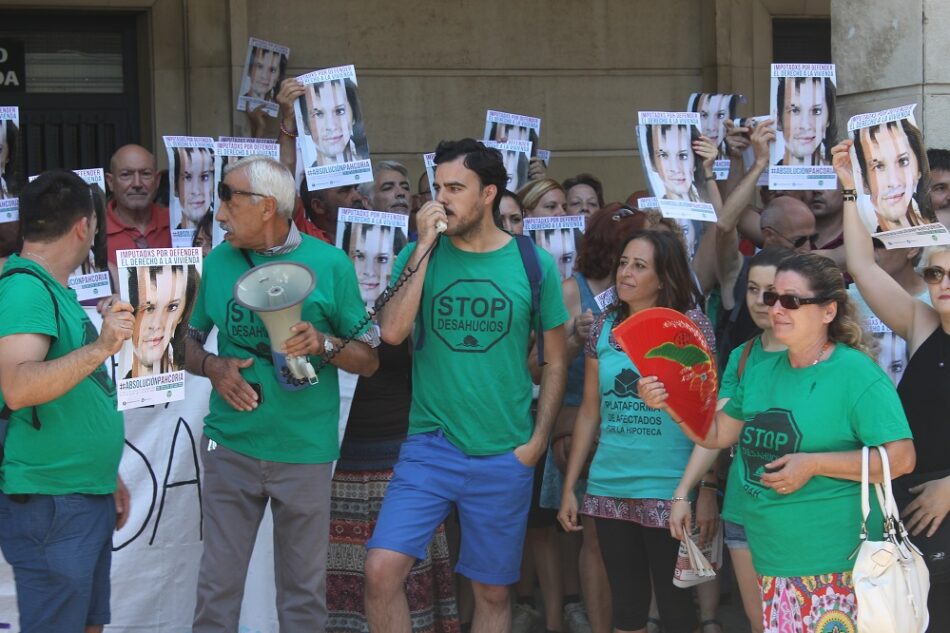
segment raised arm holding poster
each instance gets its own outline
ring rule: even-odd
[[[354,65],[348,65],[311,72],[296,78],[305,86],[305,93],[295,103],[299,146],[309,191],[370,182],[373,178]]]
[[[192,246],[197,226],[206,215],[214,211],[214,140],[208,137],[164,136],[164,142],[168,153],[170,194],[169,199],[169,222],[171,229],[173,248],[187,248]]]
[[[0,106],[0,200],[15,197],[19,191],[20,181],[20,142],[19,109],[15,106]]]
[[[514,114],[492,110],[487,110],[484,132],[482,138],[488,140],[499,143],[509,143],[513,141],[530,141],[532,151],[537,151],[540,134],[541,118],[524,115]]]
[[[703,135],[711,139],[720,152],[712,168],[717,180],[726,180],[729,174],[730,162],[725,141],[726,137],[725,121],[735,119],[737,104],[745,99],[742,95],[713,93],[692,93],[689,98],[687,106],[687,111],[699,113],[700,117],[700,130]]]
[[[536,244],[554,257],[562,282],[573,275],[577,252],[585,229],[586,216],[580,215],[573,216],[537,217],[524,218],[523,230],[525,235],[532,236]]]
[[[831,165],[831,149],[837,141],[837,128],[835,120],[836,77],[834,64],[771,64],[770,116],[776,121],[777,137],[771,148],[769,175],[769,188],[773,190],[828,190],[837,188],[837,178]]]
[[[373,307],[379,295],[390,285],[393,266],[397,255],[408,242],[408,216],[403,214],[361,209],[341,208],[338,215],[336,246],[345,251],[353,263],[357,275],[361,296],[367,308]]]
[[[261,138],[220,137],[214,146],[214,190],[217,191],[218,183],[222,182],[225,168],[231,163],[249,156],[264,156],[279,160],[280,147],[273,139]],[[204,248],[206,244],[205,240],[211,238],[207,245],[213,248],[224,240],[224,232],[218,223],[213,220],[206,225],[210,227],[210,236],[199,234],[191,245]],[[221,201],[215,197],[214,211],[215,215],[221,206]]]
[[[125,342],[119,353],[117,379],[119,411],[184,399],[184,354],[186,331],[200,282],[202,256],[199,248],[121,250],[116,253],[121,298],[134,306],[134,321],[132,338]]]
[[[252,111],[262,106],[269,116],[276,117],[279,109],[276,99],[278,87],[284,78],[290,49],[281,45],[251,37],[249,41],[248,48],[237,105],[237,111]]]
[[[511,191],[517,191],[527,183],[528,168],[532,149],[532,142],[525,140],[510,140],[506,142],[500,142],[489,140],[482,141],[487,147],[498,150],[502,155],[503,162],[508,176],[507,189]]]
[[[693,112],[639,112],[637,131],[639,153],[650,191],[656,197],[661,212],[666,217],[716,222],[715,212],[705,193],[702,161],[695,156],[692,145],[700,136],[700,114]]]
[[[914,104],[877,112],[853,116],[848,123],[848,132],[853,142],[850,153],[859,213],[869,231],[888,248],[900,248],[950,243],[950,236],[944,226],[938,222],[928,195],[930,176],[929,164],[921,132],[915,123]]]
[[[735,119],[733,123],[735,127],[745,127],[749,129],[749,135],[759,123],[770,118],[768,115],[755,116]],[[754,148],[750,145],[743,150],[742,155],[744,172],[747,172],[751,170],[755,162]],[[764,170],[760,175],[755,186],[768,187],[769,174],[769,170]]]

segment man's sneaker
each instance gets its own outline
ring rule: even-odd
[[[512,610],[512,633],[533,633],[539,629],[542,623],[542,616],[538,611],[525,604],[515,603]]]
[[[572,602],[564,606],[563,615],[564,626],[567,633],[592,633],[592,631],[584,606],[581,602]]]

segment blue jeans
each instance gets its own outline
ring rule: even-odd
[[[25,500],[15,501],[8,495],[0,493],[0,547],[4,557],[14,569],[21,633],[74,633],[89,625],[107,624],[110,620],[110,573],[113,531],[116,519],[113,495],[27,495]]]

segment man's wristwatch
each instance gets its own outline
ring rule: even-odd
[[[326,356],[332,354],[336,351],[333,343],[329,337],[324,337],[324,352]]]

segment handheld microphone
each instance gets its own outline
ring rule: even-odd
[[[440,220],[436,222],[435,228],[438,233],[443,233],[447,228],[447,223],[444,221]]]

